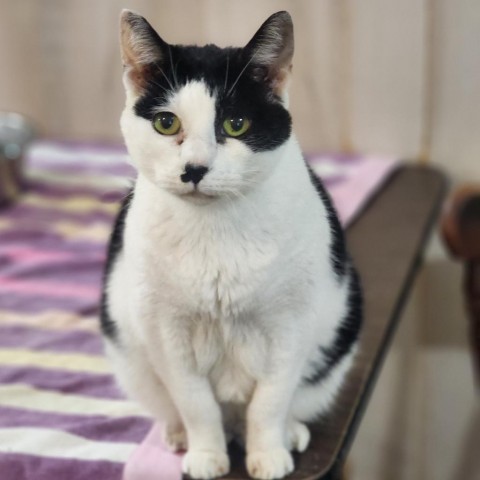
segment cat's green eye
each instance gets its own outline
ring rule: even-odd
[[[229,117],[224,120],[223,125],[224,132],[229,136],[234,137],[238,137],[245,133],[250,127],[251,123],[249,119],[242,117]]]
[[[160,112],[154,116],[153,121],[153,126],[156,131],[164,135],[173,135],[178,133],[181,127],[181,123],[178,117],[174,113],[170,112]]]

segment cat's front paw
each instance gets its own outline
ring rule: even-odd
[[[230,463],[227,453],[220,451],[209,451],[193,450],[187,452],[183,458],[182,469],[183,473],[188,474],[191,478],[205,480],[215,478],[227,474],[230,468]]]
[[[310,439],[310,432],[308,428],[305,424],[296,421],[292,421],[287,428],[287,441],[288,449],[300,452],[304,452],[308,446]]]
[[[280,479],[292,472],[294,467],[292,456],[288,450],[284,448],[279,448],[266,451],[255,451],[247,454],[247,468],[249,475],[256,479],[267,480]]]

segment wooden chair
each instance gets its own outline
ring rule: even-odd
[[[442,231],[444,241],[454,257],[464,262],[464,289],[468,314],[470,322],[470,337],[475,371],[478,385],[480,385],[480,184],[475,185],[467,185],[459,188],[451,195],[442,217]]]

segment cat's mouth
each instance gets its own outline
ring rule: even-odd
[[[197,186],[194,189],[190,191],[183,194],[182,196],[185,198],[197,200],[202,201],[210,201],[218,197],[219,196],[212,193],[207,193],[199,190]]]

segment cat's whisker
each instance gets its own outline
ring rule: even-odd
[[[229,57],[227,54],[226,71],[224,86],[224,92],[226,91],[227,87],[228,80],[229,68]]]
[[[174,88],[170,80],[164,72],[162,68],[158,65],[157,66],[158,71],[163,75],[163,76],[169,85],[171,90],[172,90],[173,92]]]
[[[240,72],[233,84],[228,91],[226,96],[229,97],[232,92],[234,88],[247,68],[253,60],[255,57],[255,53],[249,60]]]
[[[237,200],[238,196],[236,191],[229,189],[230,190],[225,190],[222,192],[226,199],[231,200],[229,201]]]
[[[243,199],[247,199],[246,195],[238,188],[238,184],[236,183],[232,186],[235,188],[230,187],[224,183],[222,183],[221,188],[221,193],[229,200],[241,198]]]
[[[164,92],[168,92],[168,90],[162,85],[156,81],[154,80],[150,80],[150,83],[159,88],[161,88]]]
[[[126,200],[129,195],[131,195],[131,190],[133,187],[131,186],[126,193],[119,201],[120,205],[121,204]],[[133,180],[132,184],[134,182]]]
[[[177,72],[178,66],[180,62],[180,60],[181,59],[177,60],[176,65],[175,63],[174,71],[173,71],[176,84],[177,88],[178,88],[177,76]]]
[[[171,51],[171,47],[169,45],[168,49],[169,53],[170,63],[172,71],[172,74],[176,89],[177,87],[178,89],[178,83],[176,75],[176,72],[173,65],[173,60]],[[177,64],[178,66],[178,63]]]

